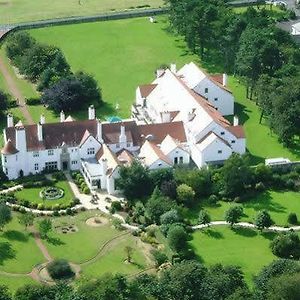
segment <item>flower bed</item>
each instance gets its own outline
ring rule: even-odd
[[[40,192],[40,196],[42,199],[53,200],[59,199],[63,197],[64,195],[64,190],[62,188],[54,187],[46,187]]]

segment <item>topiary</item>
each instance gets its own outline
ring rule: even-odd
[[[56,280],[69,279],[74,277],[76,275],[75,274],[72,270],[70,265],[66,260],[62,259],[58,259],[51,262],[47,265],[47,270],[52,279]]]
[[[90,194],[90,190],[86,185],[83,190],[83,193],[86,194]]]

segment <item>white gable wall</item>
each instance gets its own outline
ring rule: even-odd
[[[185,164],[189,164],[190,160],[190,154],[182,149],[178,147],[176,148],[167,154],[168,153],[165,153],[168,158],[169,158],[173,165],[175,164],[175,159],[176,157],[179,165],[180,163],[180,157],[182,157],[183,162],[181,163]]]
[[[220,87],[215,83],[213,81],[206,77],[199,84],[193,88],[195,92],[208,99],[209,102],[217,108],[219,112],[223,115],[233,115],[234,113],[234,98],[232,94],[226,91]],[[207,93],[205,93],[205,88],[209,89]]]
[[[101,145],[93,136],[89,136],[87,140],[84,143],[79,149],[79,154],[82,159],[85,159],[95,157],[96,153],[98,152],[101,147]],[[94,148],[94,154],[88,154],[88,149],[90,148]]]

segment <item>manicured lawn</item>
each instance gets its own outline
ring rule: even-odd
[[[74,196],[71,190],[67,181],[58,181],[54,186],[61,188],[64,190],[64,195],[62,198],[54,200],[43,200],[40,196],[40,191],[44,188],[25,188],[15,193],[15,196],[19,199],[27,200],[32,203],[42,203],[44,204],[46,208],[58,204],[68,204],[73,200]]]
[[[121,232],[112,228],[110,224],[104,225],[100,227],[93,227],[86,225],[85,221],[90,217],[94,216],[100,212],[98,211],[90,211],[82,213],[73,216],[67,216],[53,219],[53,227],[58,226],[74,225],[78,228],[78,232],[65,234],[54,228],[50,236],[50,241],[44,241],[51,255],[55,258],[64,258],[75,263],[81,263],[95,256],[98,252],[103,244],[107,241],[120,234]]]
[[[251,155],[252,163],[256,164],[260,162],[264,162],[264,158],[286,157],[292,160],[300,160],[300,144],[299,140],[295,142],[295,146],[289,149],[284,147],[283,145],[279,143],[276,135],[272,133],[266,123],[268,120],[263,120],[262,124],[259,124],[260,115],[261,113],[258,106],[252,101],[246,99],[246,88],[235,78],[231,76],[229,78],[229,86],[235,97],[236,102],[235,107],[235,111],[239,117],[240,123],[244,125],[247,141],[247,149]]]
[[[0,270],[12,273],[29,273],[35,265],[44,262],[44,259],[32,236],[18,223],[17,215],[15,213],[13,220],[6,226],[5,226],[4,230],[0,235]]]
[[[205,264],[210,265],[221,263],[225,265],[235,265],[240,266],[245,275],[245,279],[250,286],[252,282],[252,276],[256,275],[262,268],[276,258],[272,253],[269,247],[270,242],[275,234],[273,233],[264,233],[262,234],[255,230],[243,228],[235,228],[232,230],[228,227],[216,227],[207,229],[203,231],[196,231],[193,235],[193,239],[190,243],[195,250],[199,260]]]
[[[244,215],[242,221],[254,222],[257,212],[265,208],[271,215],[272,219],[276,225],[280,225],[283,226],[287,225],[287,218],[289,213],[293,212],[297,214],[300,219],[300,193],[296,192],[289,191],[283,192],[271,191],[267,191],[253,199],[242,204],[244,211]],[[213,221],[220,220],[224,220],[225,213],[231,205],[239,205],[231,202],[225,202],[219,201],[216,206],[210,206],[204,203],[203,207],[208,211]],[[199,206],[187,212],[187,217],[192,220],[193,224],[197,224],[198,220],[198,215],[201,208],[201,204]]]
[[[165,17],[158,17],[158,23],[154,24],[149,22],[148,18],[141,18],[65,26],[52,27],[41,29],[31,30],[30,33],[41,42],[57,46],[61,48],[74,71],[83,70],[95,76],[102,90],[104,100],[106,104],[100,111],[98,108],[98,116],[102,119],[109,115],[118,115],[122,117],[130,117],[130,108],[134,101],[136,88],[140,84],[150,83],[154,78],[154,71],[162,64],[169,64],[175,61],[179,67],[192,60],[197,61],[197,58],[188,52],[182,39],[171,34],[167,29],[168,25]],[[86,118],[87,114],[85,109],[76,116],[80,118]],[[119,104],[120,110],[116,112],[115,108],[117,102]]]
[[[37,284],[37,282],[32,279],[28,276],[12,277],[10,276],[0,275],[0,279],[1,285],[3,285],[7,286],[12,293],[13,293],[19,288],[27,284]]]
[[[99,258],[96,262],[86,266],[83,266],[82,271],[83,275],[90,277],[96,278],[106,273],[111,273],[132,274],[137,273],[141,271],[147,267],[146,259],[141,249],[138,247],[136,237],[135,240],[132,236],[128,236],[123,240],[121,241],[111,249],[103,256]],[[134,250],[132,257],[132,263],[126,263],[125,261],[127,257],[124,248],[127,246],[131,246]]]
[[[85,0],[78,1],[70,0],[51,0],[53,1],[45,0],[32,1],[30,0],[12,0],[8,1],[4,0],[0,0],[1,11],[0,12],[0,23],[14,23],[39,20],[46,19],[64,17],[89,15],[93,15],[105,12],[120,11],[142,7],[146,5],[149,7],[158,7],[163,6],[163,0]]]

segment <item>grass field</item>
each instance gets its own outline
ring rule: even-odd
[[[26,22],[47,19],[65,17],[78,16],[93,15],[101,13],[107,13],[115,11],[122,11],[137,8],[143,8],[143,6],[148,6],[144,8],[155,8],[163,6],[163,0],[84,0],[51,0],[53,1],[43,0],[34,1],[28,0],[0,0],[0,23],[13,23]]]
[[[74,197],[74,196],[71,190],[67,181],[58,181],[54,186],[61,188],[64,190],[64,195],[62,198],[54,200],[43,200],[39,195],[42,188],[25,188],[20,191],[16,192],[15,195],[19,200],[27,200],[32,203],[37,203],[37,204],[41,203],[45,205],[46,208],[58,204],[70,204]]]
[[[0,279],[1,285],[3,285],[7,286],[9,290],[13,293],[19,288],[27,284],[37,284],[37,282],[32,279],[28,276],[8,276],[0,275]]]
[[[287,219],[289,213],[293,212],[297,214],[300,219],[300,193],[296,192],[288,191],[284,192],[270,191],[266,191],[255,198],[246,202],[242,204],[244,211],[244,215],[241,220],[243,221],[254,222],[256,214],[262,209],[266,209],[270,214],[273,220],[276,225],[284,226],[288,225]],[[224,220],[224,216],[229,207],[233,205],[239,205],[234,203],[219,201],[216,206],[210,206],[204,202],[203,206],[199,205],[193,209],[188,211],[186,215],[194,224],[197,224],[199,212],[202,207],[208,211],[214,221],[220,220]]]
[[[32,236],[18,223],[17,215],[14,213],[14,218],[4,229],[4,230],[0,235],[0,270],[13,273],[29,273],[35,265],[44,261],[42,254],[36,245],[34,240]]]
[[[190,243],[194,249],[199,260],[205,264],[210,265],[221,263],[225,265],[235,265],[240,266],[245,275],[246,282],[251,286],[253,276],[257,274],[262,268],[276,258],[272,253],[269,247],[270,242],[275,234],[273,233],[265,233],[261,234],[257,231],[251,229],[241,228],[233,228],[233,230],[225,226],[223,227],[216,227],[207,229],[203,231],[196,231],[193,235],[193,239]]]
[[[61,48],[74,71],[83,70],[95,76],[102,90],[104,101],[108,104],[98,112],[98,116],[103,119],[108,115],[112,115],[116,114],[122,117],[130,117],[130,108],[134,101],[135,97],[135,91],[138,85],[151,82],[154,78],[154,71],[162,64],[168,64],[175,62],[180,66],[191,60],[197,60],[195,56],[191,55],[187,50],[181,38],[175,37],[167,31],[168,25],[165,18],[159,17],[158,23],[154,24],[149,22],[148,18],[141,18],[84,24],[56,27],[32,30],[30,33],[41,42],[49,44],[55,45]],[[86,117],[86,112],[84,109],[78,117]],[[117,102],[121,108],[118,112],[114,111]]]

